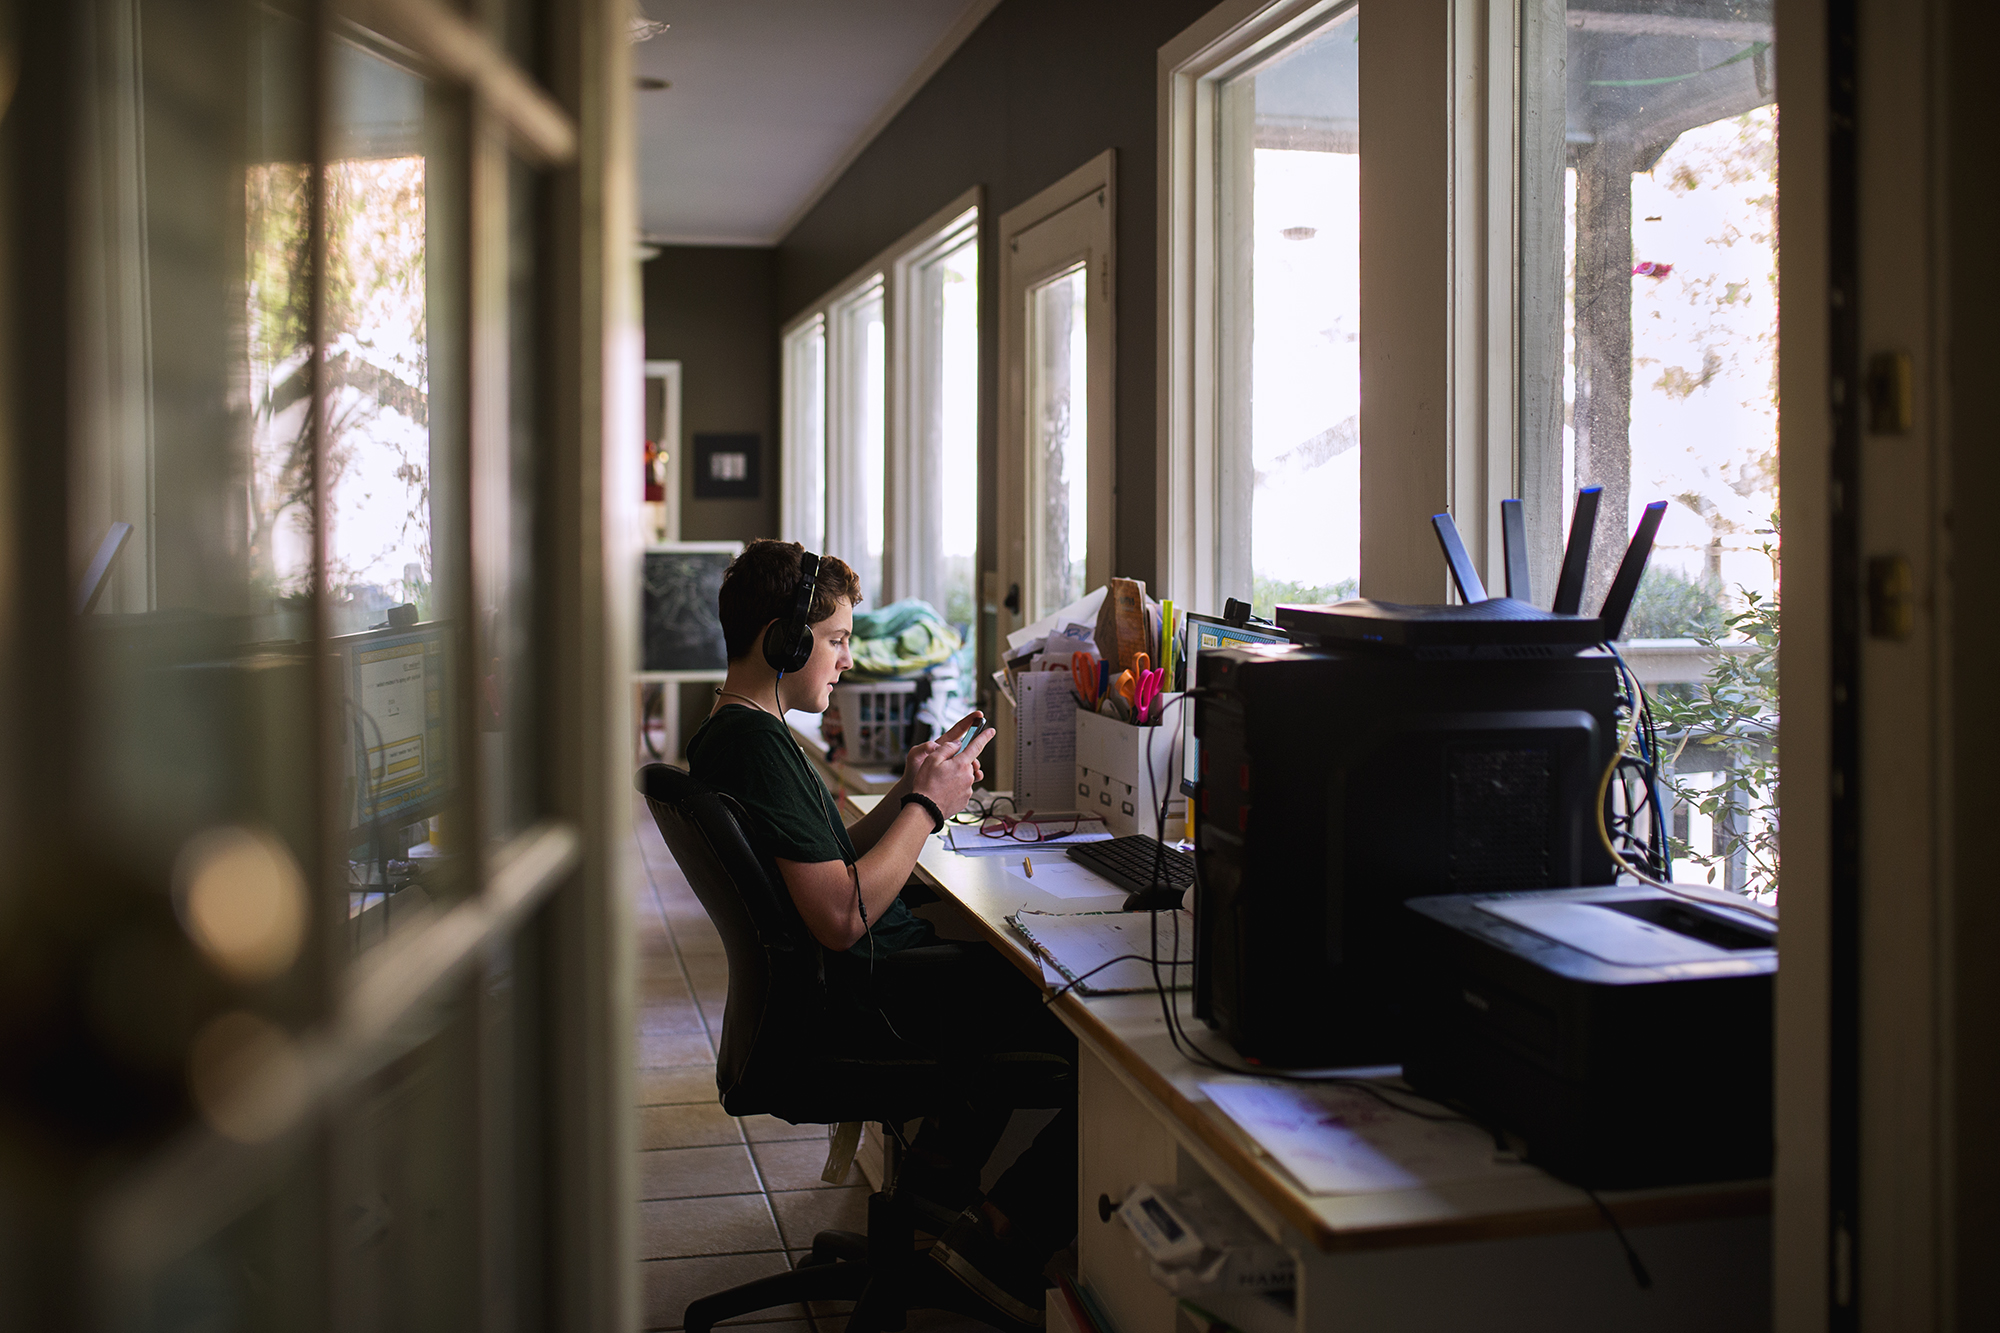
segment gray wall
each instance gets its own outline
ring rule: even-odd
[[[1117,150],[1115,265],[1117,288],[1116,448],[1118,493],[1115,574],[1155,581],[1155,361],[1157,49],[1211,8],[1213,0],[1165,0],[1077,3],[1073,0],[1005,0],[916,96],[777,249],[779,320],[790,318],[971,185],[985,188],[981,283],[981,496],[996,495],[997,347],[995,219],[1108,147]],[[980,538],[983,567],[994,567],[994,507],[989,499],[981,504]]]
[[[778,536],[778,330],[773,297],[774,251],[764,247],[666,247],[643,267],[646,357],[650,360],[678,360],[682,366],[682,439],[676,444],[681,468],[681,537],[685,540],[745,540]],[[696,432],[756,432],[761,438],[761,497],[756,500],[694,499],[691,439]]]

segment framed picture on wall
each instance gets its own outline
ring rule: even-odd
[[[697,433],[693,436],[694,466],[694,496],[698,499],[756,499],[760,497],[761,436],[756,433]]]

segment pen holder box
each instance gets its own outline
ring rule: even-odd
[[[1096,712],[1078,711],[1076,718],[1076,808],[1103,817],[1110,831],[1120,836],[1140,833],[1156,837],[1156,822],[1162,790],[1171,792],[1167,828],[1170,838],[1177,836],[1185,817],[1184,799],[1179,792],[1182,760],[1178,706],[1166,711],[1163,725],[1139,727]],[[1163,696],[1162,706],[1180,698],[1176,693]]]

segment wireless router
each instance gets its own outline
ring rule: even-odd
[[[1662,500],[1647,505],[1598,615],[1578,615],[1602,488],[1590,487],[1579,490],[1553,606],[1545,611],[1531,603],[1524,517],[1518,498],[1501,501],[1506,596],[1489,596],[1449,513],[1435,514],[1431,520],[1462,604],[1409,605],[1358,597],[1330,605],[1279,605],[1276,622],[1296,640],[1321,646],[1401,653],[1424,659],[1481,658],[1509,659],[1571,657],[1621,635],[1667,504]]]

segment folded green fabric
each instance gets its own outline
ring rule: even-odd
[[[959,635],[928,602],[912,598],[894,602],[875,611],[857,614],[854,619],[854,636],[851,646],[855,666],[844,677],[850,680],[879,680],[909,678],[947,661],[962,646]]]

